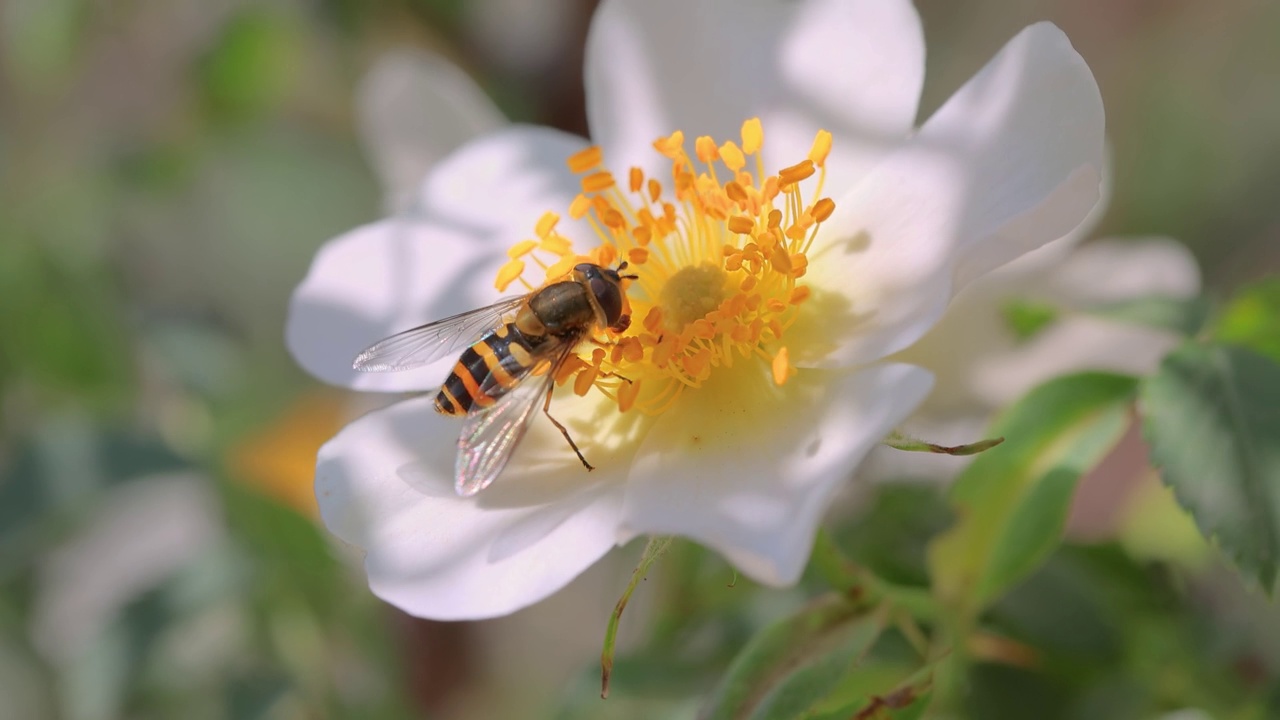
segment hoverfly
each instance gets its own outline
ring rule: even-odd
[[[548,411],[557,372],[581,342],[601,327],[620,332],[630,325],[630,316],[624,313],[623,279],[637,279],[636,275],[622,275],[628,264],[623,261],[616,270],[589,263],[576,264],[569,278],[522,295],[505,298],[493,304],[400,332],[371,345],[354,359],[353,369],[370,372],[401,371],[432,363],[466,346],[435,398],[435,410],[447,416],[465,416],[455,467],[455,491],[467,497],[487,487],[505,467],[527,428],[540,398],[543,412],[560,431],[588,471],[593,469],[563,426]]]

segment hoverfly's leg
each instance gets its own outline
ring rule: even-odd
[[[589,471],[595,469],[586,459],[576,444],[571,437],[567,429],[549,413],[549,407],[553,391],[555,386],[551,383],[546,393],[543,408],[543,412],[553,424],[562,434],[573,450],[585,468]]]
[[[598,377],[611,378],[617,378],[631,384],[633,381],[629,378],[618,373],[614,372],[602,372],[598,373]]]

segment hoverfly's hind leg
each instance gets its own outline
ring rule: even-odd
[[[562,434],[581,462],[584,467],[589,471],[595,469],[586,459],[570,435],[566,427],[554,418],[549,411],[549,406],[554,388],[554,384],[549,384],[543,405],[543,411],[546,416],[552,423]]]

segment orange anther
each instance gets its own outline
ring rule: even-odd
[[[644,348],[638,339],[634,337],[629,337],[621,339],[619,345],[622,351],[623,358],[631,362],[637,362],[643,358]]]
[[[772,363],[772,374],[774,382],[779,386],[785,383],[790,373],[789,356],[789,352],[787,347],[783,346],[774,357]]]
[[[595,382],[598,371],[595,367],[590,367],[580,372],[575,379],[573,390],[576,395],[581,396],[585,396]]]
[[[796,278],[803,276],[807,269],[807,257],[802,251],[791,255],[792,268],[791,275]]]
[[[521,241],[507,250],[507,256],[512,259],[517,259],[527,254],[537,247],[538,243],[532,240],[527,239]]]
[[[742,151],[734,141],[728,141],[720,146],[719,151],[720,157],[727,168],[736,173],[744,167],[746,163],[744,155]]]
[[[724,186],[724,190],[727,197],[736,203],[741,207],[746,207],[749,201],[749,197],[742,185],[735,181],[731,181]]]
[[[550,279],[560,278],[568,274],[579,261],[578,256],[569,255],[562,258],[547,269],[547,278]]]
[[[719,152],[714,140],[708,136],[699,136],[695,142],[695,153],[699,160],[704,163],[710,163],[719,158]]]
[[[614,264],[617,259],[617,248],[612,245],[602,245],[597,248],[596,259],[596,264],[603,266],[610,266]]]
[[[661,184],[657,179],[650,178],[647,184],[647,188],[649,195],[650,202],[657,202],[661,194]]]
[[[602,151],[600,147],[596,146],[592,146],[568,156],[567,163],[570,170],[575,174],[580,174],[597,167],[602,163]]]
[[[639,394],[641,385],[639,380],[628,382],[624,382],[618,389],[616,395],[617,402],[620,412],[625,412],[633,407]]]
[[[816,134],[814,141],[809,153],[808,157],[817,167],[822,167],[832,147],[832,137],[831,133],[825,130],[819,130]]]
[[[654,141],[653,146],[659,153],[673,160],[680,156],[683,152],[683,145],[684,137],[682,132],[678,130],[667,137],[658,139]]]
[[[627,251],[628,262],[635,265],[643,265],[648,260],[649,254],[649,249],[642,247],[634,247]]]
[[[813,175],[816,171],[812,160],[806,159],[799,163],[779,171],[778,175],[782,185],[790,185],[801,181]]]
[[[762,125],[759,118],[751,118],[744,122],[741,129],[742,141],[742,149],[746,155],[752,155],[760,151],[764,141]]]
[[[602,222],[608,227],[614,230],[623,230],[626,226],[626,222],[624,216],[614,208],[609,208],[600,213]]]
[[[662,312],[660,307],[654,306],[649,311],[643,321],[643,326],[651,332],[656,333],[660,331],[662,324]]]
[[[545,238],[556,226],[560,218],[560,216],[554,212],[548,211],[543,214],[538,221],[535,227],[535,234],[540,238]]]
[[[570,205],[568,210],[570,217],[576,220],[583,218],[591,207],[591,200],[586,196],[580,194],[574,198]]]
[[[550,235],[543,239],[540,244],[541,249],[554,254],[563,256],[571,251],[571,244],[569,240],[563,236],[557,234]]]
[[[643,170],[638,167],[632,167],[629,172],[629,190],[634,193],[639,192],[643,185],[644,177]]]
[[[502,266],[499,271],[495,283],[496,290],[505,291],[511,283],[521,276],[524,270],[525,264],[522,260],[516,259],[512,259]]]
[[[820,223],[829,218],[834,211],[836,206],[834,201],[829,198],[822,198],[815,203],[812,212],[813,218],[816,222]]]
[[[742,216],[733,216],[728,219],[727,226],[731,232],[739,234],[751,234],[755,226],[753,221],[749,218]]]
[[[811,289],[807,286],[800,285],[792,289],[789,300],[790,304],[795,305],[801,304],[811,296]]]
[[[608,189],[614,186],[615,182],[612,174],[606,171],[599,171],[583,177],[581,181],[583,193],[598,192]]]

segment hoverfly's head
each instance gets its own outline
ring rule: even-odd
[[[628,265],[624,260],[616,270],[589,263],[580,263],[573,269],[573,276],[576,281],[583,284],[590,292],[595,304],[599,311],[602,324],[616,331],[621,331],[630,325],[630,316],[623,314],[624,292],[621,285],[623,279],[636,279],[636,275],[621,275]]]

